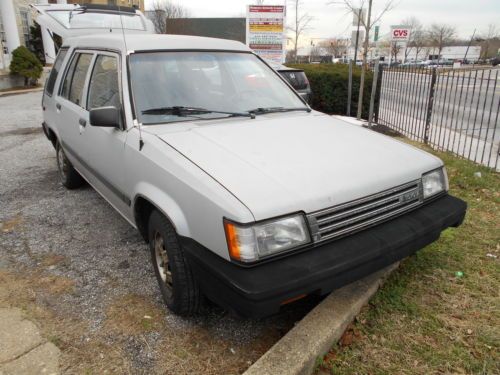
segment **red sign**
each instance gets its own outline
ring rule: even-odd
[[[406,41],[409,39],[410,31],[409,29],[405,28],[394,28],[391,30],[391,34],[392,40],[402,41]]]

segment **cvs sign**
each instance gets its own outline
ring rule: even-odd
[[[394,27],[391,30],[391,39],[394,41],[409,41],[410,31],[408,28]]]

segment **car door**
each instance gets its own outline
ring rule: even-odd
[[[56,112],[55,116],[59,136],[59,140],[64,150],[66,155],[79,172],[80,172],[86,177],[86,169],[84,160],[85,146],[82,142],[81,132],[85,127],[88,121],[88,113],[85,107],[85,96],[86,88],[90,67],[94,57],[94,52],[76,50],[73,54],[66,70],[65,75],[56,98],[55,103]]]
[[[56,120],[56,96],[54,94],[56,83],[61,72],[61,69],[67,55],[68,49],[67,47],[62,47],[59,52],[52,68],[49,76],[46,81],[42,101],[42,108],[44,112],[44,120],[47,125],[52,128],[56,126],[55,122]]]
[[[130,199],[123,193],[124,171],[123,154],[127,133],[123,124],[118,128],[102,127],[94,126],[89,123],[81,130],[82,142],[85,146],[85,160],[91,173],[89,180],[105,197],[116,208],[124,214],[130,205]],[[112,106],[118,108],[123,113],[121,89],[120,55],[110,52],[97,52],[92,68],[89,80],[86,107],[86,111],[102,107]]]

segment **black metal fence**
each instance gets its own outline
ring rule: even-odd
[[[389,68],[381,70],[380,93],[376,116],[377,122],[390,127],[415,140],[424,142],[439,150],[449,151],[457,155],[498,170],[499,166],[500,126],[499,122],[500,100],[499,68],[474,69],[466,68],[449,69],[431,68]]]

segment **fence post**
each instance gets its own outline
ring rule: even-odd
[[[352,60],[349,60],[348,88],[347,108],[347,116],[350,116],[351,112],[351,108],[352,90],[352,79],[353,69]]]
[[[436,80],[437,76],[436,72],[436,68],[432,68],[432,74],[431,83],[429,91],[429,95],[427,108],[426,119],[425,128],[424,139],[424,143],[427,144],[429,139],[430,124],[432,115],[434,97]]]
[[[383,65],[379,65],[379,70],[377,82],[377,88],[375,100],[374,117],[374,122],[378,124],[379,118],[380,103],[382,86],[383,72],[384,70]]]
[[[374,107],[375,98],[377,90],[378,82],[379,64],[379,60],[376,60],[375,63],[373,76],[372,81],[372,87],[370,101],[369,110],[368,123],[368,127],[372,126]]]

